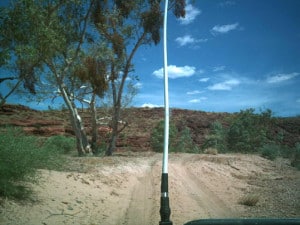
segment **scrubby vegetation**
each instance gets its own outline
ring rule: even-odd
[[[285,132],[277,127],[278,119],[272,116],[272,111],[268,109],[256,114],[255,109],[249,108],[251,109],[242,110],[238,113],[228,115],[224,120],[220,121],[217,120],[211,124],[210,132],[205,137],[205,141],[202,146],[198,146],[194,143],[189,127],[178,124],[171,120],[170,125],[170,131],[169,148],[170,152],[187,152],[194,153],[203,152],[209,154],[214,154],[232,152],[236,152],[249,154],[253,153],[258,154],[270,160],[274,160],[279,156],[291,159],[291,163],[295,168],[300,168],[300,142],[294,146],[289,146],[284,143]],[[164,122],[160,121],[155,127],[151,134],[151,146],[154,151],[162,153],[163,147]]]
[[[248,110],[243,110],[239,113],[229,120],[230,125],[227,131],[227,138],[228,150],[235,152],[243,152],[248,153],[255,152],[265,144],[268,143],[268,138],[270,135],[270,130],[272,122],[272,114],[270,110],[265,111],[260,114],[255,114],[253,109],[246,109]]]
[[[61,155],[62,152],[66,152],[73,148],[75,143],[73,139],[62,137],[53,137],[45,140],[34,136],[28,136],[20,129],[11,127],[1,131],[0,140],[0,195],[8,197],[23,198],[28,197],[30,190],[27,186],[28,182],[38,182],[38,169],[58,169],[62,166],[64,161]]]
[[[188,127],[184,127],[183,131],[178,131],[178,130],[175,124],[171,120],[169,127],[169,151],[172,152],[182,152],[195,153],[199,153],[199,149],[198,149],[197,145],[195,145],[191,137],[190,131]],[[151,137],[151,145],[153,150],[157,152],[161,152],[163,151],[164,143],[164,122],[162,119],[156,126],[152,132]]]
[[[284,136],[283,132],[274,133],[274,124],[276,124],[276,118],[273,118],[271,110],[267,110],[256,114],[254,109],[248,109],[246,110],[242,110],[238,113],[227,118],[228,125],[224,127],[220,121],[216,121],[212,124],[210,133],[206,137],[205,143],[201,148],[205,150],[211,148],[216,149],[222,153],[231,152],[254,153],[258,153],[267,159],[274,160],[279,156],[290,158],[293,166],[300,168],[300,145],[299,143],[294,147],[284,145],[283,140]]]
[[[262,157],[272,160],[275,160],[280,154],[280,146],[275,144],[265,144],[265,145],[261,147],[259,151],[260,151]]]
[[[210,134],[206,136],[206,139],[204,144],[202,147],[204,150],[205,151],[209,149],[214,149],[221,153],[223,153],[227,151],[227,139],[226,137],[227,133],[226,129],[223,128],[222,124],[218,121],[217,121],[213,123],[212,122]]]
[[[259,114],[255,114],[253,109],[247,109],[227,118],[228,126],[224,127],[219,121],[214,122],[211,127],[211,131],[209,135],[207,135],[206,140],[203,147],[205,148],[212,147],[218,149],[219,152],[242,152],[247,153],[256,152],[262,147],[269,142],[270,133],[270,129],[273,119],[271,116],[272,112],[268,110]]]
[[[295,152],[294,150],[293,155],[291,165],[295,167],[299,170],[300,170],[300,143],[297,143],[295,147]]]
[[[69,153],[75,149],[76,147],[75,143],[76,143],[74,138],[72,137],[66,137],[61,135],[58,135],[47,138],[47,139],[44,144],[43,143],[44,148],[48,148],[48,150],[55,149],[57,150],[57,152],[65,154]]]

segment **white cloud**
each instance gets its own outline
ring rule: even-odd
[[[222,2],[219,4],[221,7],[232,6],[236,4],[234,1],[228,0],[229,1]]]
[[[293,77],[298,77],[296,76],[300,75],[300,73],[299,73],[293,72],[295,73],[285,74],[279,74],[272,76],[268,78],[267,79],[267,83],[278,83],[286,81],[295,78]]]
[[[190,102],[188,103],[199,103],[200,101],[200,99],[193,99],[188,101]]]
[[[190,35],[186,35],[182,37],[177,37],[175,40],[181,47],[184,46],[188,44],[193,44],[201,42],[205,42],[209,39],[196,39],[190,36]]]
[[[238,28],[239,24],[240,23],[235,23],[233,24],[222,25],[218,25],[214,26],[211,30],[211,33],[214,35],[220,34],[224,34],[229,32]]]
[[[162,105],[158,105],[149,103],[145,103],[140,107],[147,108],[145,107],[150,108],[155,108],[162,107]]]
[[[189,95],[193,95],[203,93],[203,90],[202,92],[198,90],[193,90],[195,91],[190,91],[185,94]]]
[[[230,90],[235,86],[239,85],[240,83],[240,81],[236,79],[231,79],[223,82],[217,83],[213,85],[208,87],[209,90]]]
[[[181,46],[188,45],[186,44],[191,44],[195,42],[195,39],[193,38],[189,35],[184,35],[186,36],[176,38],[175,41]]]
[[[225,70],[226,67],[224,66],[218,66],[213,68],[213,72],[217,72]]]
[[[200,82],[206,82],[211,79],[207,77],[206,77],[204,78],[199,79]]]
[[[194,67],[188,66],[178,67],[175,65],[169,65],[168,68],[168,77],[174,79],[182,77],[189,77],[194,75],[196,71],[196,68]],[[160,70],[155,70],[152,74],[159,78],[163,78],[163,68],[158,69]]]
[[[134,84],[134,88],[135,87],[139,89],[141,89],[143,86],[144,85],[140,82],[136,82],[138,83]]]
[[[207,100],[207,98],[206,97],[202,97],[198,99],[194,99],[187,101],[190,103],[199,103],[205,100]]]
[[[201,74],[205,73],[205,70],[201,69],[200,69],[196,72],[199,74]]]
[[[183,25],[187,25],[193,22],[197,16],[201,14],[201,10],[200,10],[196,8],[191,4],[187,4],[185,8],[186,13],[184,18],[179,18],[180,23]]]

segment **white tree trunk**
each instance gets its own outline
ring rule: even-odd
[[[91,117],[92,129],[92,135],[91,144],[92,152],[97,155],[99,153],[98,150],[97,142],[98,136],[97,116],[97,111],[95,102],[96,100],[96,95],[97,94],[93,93],[92,98],[90,102]]]
[[[60,85],[60,90],[66,104],[70,112],[70,117],[73,129],[75,134],[77,147],[78,155],[81,156],[82,156],[89,152],[89,146],[86,134],[84,130],[84,128],[82,120],[77,110],[77,109],[73,103],[70,99],[70,97],[67,93],[63,85]]]

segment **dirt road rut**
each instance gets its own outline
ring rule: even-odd
[[[174,224],[182,224],[192,219],[207,218],[220,218],[233,217],[234,215],[231,209],[212,191],[205,185],[205,181],[201,181],[201,177],[196,176],[192,169],[189,169],[186,164],[191,160],[186,156],[183,158],[171,157],[169,164],[169,182],[171,215],[171,219]],[[126,225],[135,225],[142,224],[147,225],[158,224],[160,219],[159,211],[160,207],[159,203],[160,199],[160,184],[161,166],[160,159],[156,159],[152,164],[149,171],[145,172],[145,174],[136,185],[132,193],[129,207],[127,210],[123,224]]]
[[[99,158],[94,157],[86,158],[72,158],[71,170],[65,172],[41,170],[41,184],[30,184],[34,194],[31,201],[23,202],[0,198],[0,224],[11,225],[49,225],[53,224],[62,225],[76,224],[85,225],[150,225],[159,224],[160,195],[161,165],[162,154],[152,153],[132,154]],[[169,161],[169,190],[171,214],[171,219],[174,225],[180,225],[192,220],[204,218],[265,217],[300,217],[300,172],[291,167],[285,159],[273,162],[258,156],[233,154],[219,155],[187,154],[170,154]],[[242,197],[258,195],[259,203],[252,208],[238,203]]]

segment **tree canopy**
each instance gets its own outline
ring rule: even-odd
[[[61,96],[70,111],[74,130],[79,139],[84,135],[82,123],[77,111],[75,101],[90,98],[89,104],[95,105],[95,95],[103,97],[107,90],[111,89],[113,106],[112,125],[113,129],[110,154],[113,150],[116,137],[118,133],[118,122],[122,105],[122,99],[126,80],[133,69],[132,59],[140,46],[153,43],[158,44],[161,38],[161,31],[163,19],[162,0],[130,0],[126,1],[118,0],[86,0],[82,1],[76,0],[18,0],[11,2],[9,6],[0,9],[0,66],[15,72],[14,78],[19,78],[16,87],[22,83],[23,89],[33,95],[54,98]],[[172,0],[170,5],[176,17],[184,17],[185,0]],[[4,81],[12,77],[5,77]],[[88,87],[83,90],[84,86]]]

